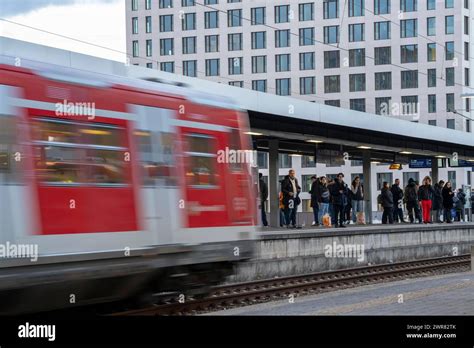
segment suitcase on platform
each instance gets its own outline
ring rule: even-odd
[[[365,217],[365,213],[363,212],[357,212],[356,215],[356,223],[359,224],[365,225],[366,223]]]
[[[323,220],[322,222],[325,227],[331,227],[331,219],[330,215],[326,214],[325,214],[322,219]]]

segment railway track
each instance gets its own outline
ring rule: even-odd
[[[201,299],[189,298],[180,299],[176,296],[166,299],[150,307],[113,313],[112,316],[143,316],[166,315],[189,315],[264,302],[285,298],[336,290],[382,282],[470,270],[471,255],[454,256],[371,266],[286,277],[220,286],[212,288],[211,293],[206,297]]]

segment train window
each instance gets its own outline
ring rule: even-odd
[[[136,142],[137,142],[140,154],[140,163],[142,168],[143,186],[177,186],[176,177],[174,174],[174,169],[175,165],[174,160],[174,136],[172,133],[160,132],[153,132],[142,130],[135,131]]]
[[[125,139],[126,133],[124,129],[118,127],[105,125],[92,125],[81,123],[43,119],[36,119],[33,125],[36,145],[35,150],[36,173],[40,182],[65,185],[122,185],[126,183],[126,165],[125,156],[126,148],[118,146]]]
[[[202,134],[187,134],[186,138],[188,146],[186,154],[189,164],[186,169],[186,178],[188,186],[204,187],[217,185],[218,174],[216,170],[216,139],[210,136]]]
[[[16,139],[17,129],[17,124],[15,118],[12,116],[8,116],[0,115],[0,184],[3,182],[18,182],[20,178],[18,176],[18,167],[21,161],[15,160],[16,155],[21,160],[21,151]]]

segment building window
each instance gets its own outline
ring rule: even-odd
[[[404,115],[417,115],[418,113],[418,96],[402,96],[401,99],[402,103],[401,108],[401,114]]]
[[[303,95],[314,94],[316,93],[315,88],[315,77],[301,77],[300,80],[300,94]]]
[[[401,20],[400,23],[400,37],[402,38],[415,37],[417,36],[417,19],[410,19],[406,20]]]
[[[218,22],[218,11],[209,11],[211,12],[206,12],[204,13],[205,17],[205,28],[207,29],[218,28],[219,23]]]
[[[279,153],[278,155],[279,159],[278,160],[279,164],[279,168],[291,168],[292,166],[292,156],[291,156],[288,154],[283,153]]]
[[[163,71],[171,73],[174,73],[174,62],[163,62],[161,63],[160,64],[160,70]]]
[[[453,60],[454,58],[454,42],[452,41],[448,42],[446,42],[445,47],[445,60]]]
[[[182,42],[182,46],[183,54],[192,54],[196,53],[196,37],[183,37]]]
[[[464,82],[465,86],[470,86],[470,69],[468,68],[464,68]]]
[[[206,65],[206,76],[219,76],[220,72],[220,60],[218,59],[206,59],[205,63]]]
[[[173,0],[159,0],[159,8],[172,8],[173,6]]]
[[[366,106],[365,99],[361,98],[357,98],[359,99],[350,99],[350,109],[353,110],[363,112],[367,111],[366,110]]]
[[[382,65],[391,64],[391,47],[387,46],[389,47],[375,47],[374,50],[374,64],[377,65]]]
[[[323,5],[323,10],[324,16],[323,14],[324,19],[331,19],[338,18],[338,0],[324,0]]]
[[[392,90],[391,72],[378,72],[376,73],[375,74],[375,90]]]
[[[182,0],[181,3],[182,3],[182,7],[195,6],[195,0]]]
[[[427,0],[427,10],[435,10],[436,8],[436,0]]]
[[[139,55],[139,42],[136,40],[135,39],[132,43],[132,53],[133,57],[138,57]]]
[[[228,74],[230,75],[234,75],[243,74],[243,57],[235,57],[233,58],[228,58]]]
[[[206,35],[205,38],[205,52],[219,52],[219,35]]]
[[[340,100],[325,100],[325,105],[336,107],[340,107]]]
[[[138,0],[131,0],[131,5],[132,11],[137,11],[138,9]]]
[[[428,36],[432,36],[436,35],[436,17],[430,17],[428,18],[427,19],[427,34]]]
[[[275,6],[275,23],[285,23],[289,22],[289,5],[283,5],[279,6]]]
[[[183,61],[183,75],[192,77],[196,77],[197,75],[197,61],[195,60],[191,60],[187,61]]]
[[[171,38],[167,38],[169,39],[160,39],[160,54],[161,56],[172,55],[174,54],[174,40]]]
[[[258,151],[257,154],[257,164],[260,169],[267,169],[268,167],[268,155],[266,152],[262,152]]]
[[[452,16],[445,16],[445,34],[454,34],[454,16],[450,15]]]
[[[470,133],[471,131],[471,120],[466,120],[466,132]],[[470,184],[470,183],[471,182],[467,183]]]
[[[231,51],[235,51],[242,50],[243,46],[242,43],[242,33],[235,33],[233,34],[228,34],[228,50]]]
[[[358,23],[360,24],[350,24],[349,27],[349,41],[352,42],[364,41],[364,24],[362,23]]]
[[[365,91],[366,79],[365,74],[350,74],[349,77],[349,86],[350,92],[354,92]]]
[[[287,96],[291,95],[291,85],[290,81],[292,81],[288,78],[285,78],[281,79],[276,79],[276,94],[282,96]]]
[[[145,8],[146,10],[150,10],[151,8],[151,0],[145,0]]]
[[[275,47],[279,48],[284,47],[289,47],[290,45],[290,31],[288,30],[276,30],[275,33]]]
[[[349,17],[351,17],[364,16],[364,12],[365,4],[364,5],[365,0],[349,0],[349,11],[348,9]]]
[[[159,17],[160,27],[160,32],[172,32],[173,30],[173,15],[163,15]]]
[[[324,89],[325,93],[339,93],[340,91],[340,75],[332,75],[328,76],[324,76]]]
[[[451,68],[446,68],[446,86],[454,86],[455,84],[455,68],[453,67],[449,67]]]
[[[450,129],[455,129],[455,119],[447,119],[447,128]]]
[[[427,46],[427,62],[436,61],[436,43],[428,43]]]
[[[315,53],[313,52],[305,52],[299,54],[300,70],[310,70],[315,69]]]
[[[146,40],[146,56],[148,57],[152,56],[152,40],[148,39],[150,40]]]
[[[374,38],[375,40],[379,40],[390,39],[391,35],[390,28],[390,22],[388,21],[384,21],[382,22],[375,22],[374,25]]]
[[[132,34],[138,34],[138,17],[133,17],[132,20]]]
[[[251,11],[251,25],[264,25],[266,22],[266,8],[264,7],[260,7],[256,8],[252,8]]]
[[[409,71],[401,71],[401,88],[404,89],[414,88],[418,88],[418,70],[411,70]]]
[[[469,60],[469,42],[464,42],[464,60]]]
[[[402,45],[401,48],[401,63],[413,63],[418,61],[418,45],[414,44],[410,45]]]
[[[150,16],[146,16],[145,21],[146,34],[147,33],[151,33],[152,31],[152,17]]]
[[[253,80],[252,83],[252,89],[256,91],[262,92],[266,92],[267,90],[267,81],[265,80]]]
[[[429,120],[428,123],[428,125],[433,126],[437,126],[437,120]]]
[[[275,56],[275,71],[277,72],[281,72],[290,71],[291,69],[290,54],[280,54]]]
[[[233,10],[228,10],[227,14],[228,16],[228,27],[237,27],[242,26],[242,10],[240,9],[231,9]]]
[[[300,28],[299,31],[299,45],[302,46],[310,45],[314,45],[314,27],[310,28]]]
[[[302,157],[301,164],[302,168],[312,168],[316,167],[316,160],[315,156],[313,156],[303,155]]]
[[[464,33],[465,35],[469,35],[469,16],[464,16]]]
[[[445,0],[445,8],[454,8],[454,0]]]
[[[361,48],[357,49],[353,49],[349,50],[349,67],[365,66],[365,50],[364,48]]]
[[[266,47],[266,31],[263,31],[259,32],[252,32],[251,35],[251,39],[252,49],[265,49]]]
[[[436,95],[428,95],[428,113],[436,113]]]
[[[385,116],[389,116],[391,113],[391,97],[379,97],[375,98],[375,108],[376,114]]]
[[[417,11],[417,0],[400,0],[400,4],[401,6],[400,10],[403,12],[412,12]]]
[[[299,4],[299,20],[302,21],[310,21],[314,19],[314,4],[312,3],[302,3],[304,4]]]
[[[324,42],[325,44],[329,44],[338,43],[339,41],[339,35],[338,30],[339,32],[339,26],[325,26],[324,29]]]
[[[454,97],[454,93],[449,93],[447,94],[446,95],[446,111],[449,112],[454,112],[455,110],[455,104]]]
[[[391,1],[389,0],[374,0],[374,13],[375,15],[386,14],[390,14],[391,10]]]
[[[196,28],[196,13],[185,13],[182,20],[182,30],[195,30]]]
[[[324,67],[325,69],[334,68],[339,68],[340,66],[340,51],[338,50],[334,50],[332,51],[324,51]]]
[[[153,63],[149,62],[151,63],[146,63],[146,67],[149,68],[153,68]]]
[[[230,81],[228,84],[231,86],[242,88],[243,88],[244,84],[243,81]]]
[[[252,73],[266,73],[266,56],[253,56],[252,59]]]
[[[428,69],[427,71],[427,75],[428,87],[436,87],[436,79],[437,81],[436,73],[436,69]]]

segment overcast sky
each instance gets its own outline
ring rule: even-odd
[[[99,45],[115,49],[122,52],[126,52],[125,35],[125,0],[0,0],[0,17],[8,20]],[[125,60],[126,55],[95,47],[20,26],[0,21],[0,36],[8,37],[69,50],[110,59],[121,61]]]

